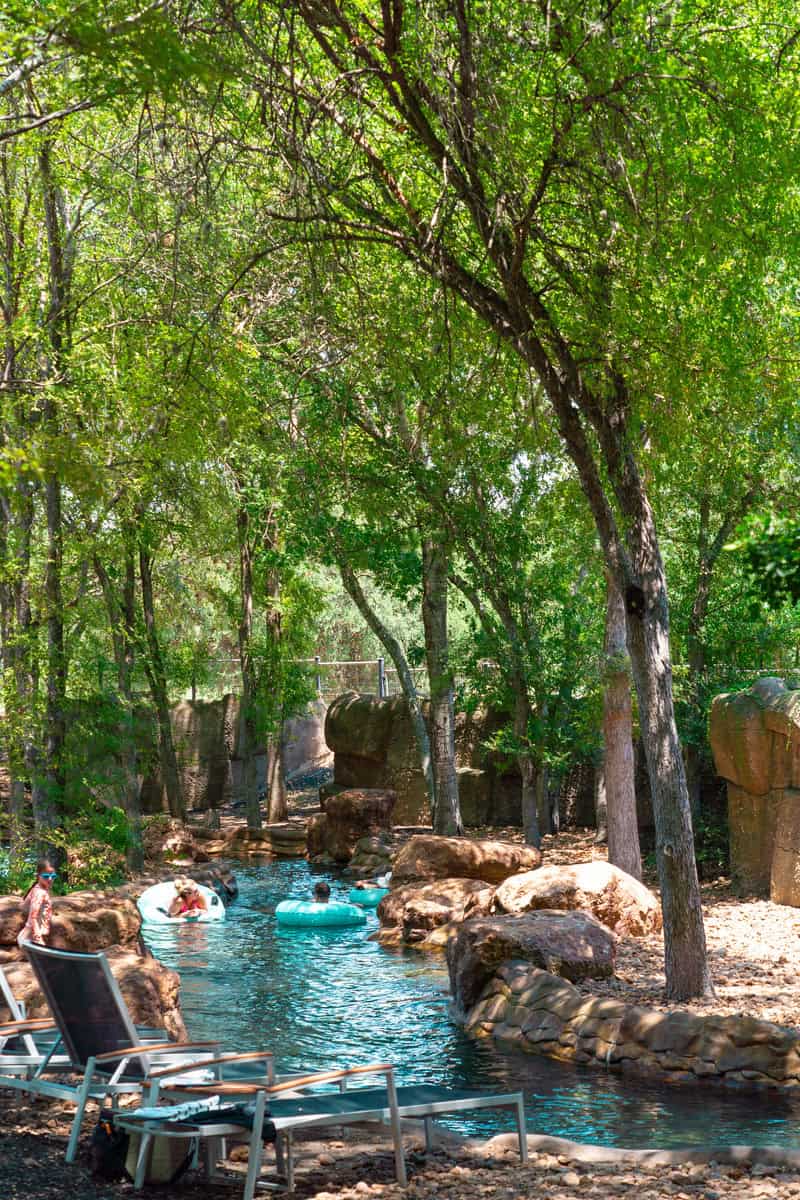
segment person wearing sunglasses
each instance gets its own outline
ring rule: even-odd
[[[50,931],[52,920],[52,908],[51,889],[57,873],[49,859],[43,858],[37,862],[36,879],[23,898],[22,906],[25,923],[17,938],[19,946],[25,941],[45,946]]]

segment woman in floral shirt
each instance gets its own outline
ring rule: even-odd
[[[17,939],[19,945],[26,941],[41,945],[45,944],[50,932],[52,916],[51,888],[57,873],[48,859],[40,859],[37,864],[37,878],[23,899],[23,913],[26,918],[26,922]]]

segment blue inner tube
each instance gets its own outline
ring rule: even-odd
[[[384,887],[366,888],[358,888],[354,887],[349,891],[348,901],[352,904],[356,904],[366,907],[373,908],[377,906],[383,898],[388,893],[389,889]]]
[[[353,926],[365,923],[366,916],[362,908],[350,903],[335,901],[324,903],[302,900],[285,900],[280,902],[276,908],[276,918],[279,924],[292,927],[322,927]]]

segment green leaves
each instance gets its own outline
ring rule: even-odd
[[[741,555],[753,589],[771,607],[776,609],[788,604],[800,604],[800,520],[795,517],[784,516],[774,513],[754,514],[738,528],[736,539],[725,547],[726,551]]]

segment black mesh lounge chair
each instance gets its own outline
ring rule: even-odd
[[[176,1102],[204,1096],[228,1102],[249,1098],[249,1114],[245,1123],[249,1133],[248,1169],[242,1200],[252,1200],[262,1163],[264,1121],[269,1120],[270,1135],[275,1138],[278,1166],[284,1170],[289,1192],[294,1186],[292,1135],[295,1130],[359,1122],[379,1122],[390,1127],[393,1139],[396,1177],[401,1186],[407,1182],[400,1121],[413,1118],[424,1121],[426,1148],[431,1149],[434,1117],[485,1109],[512,1108],[515,1115],[521,1160],[528,1161],[523,1093],[498,1094],[425,1085],[396,1087],[392,1065],[382,1064],[324,1072],[257,1086],[239,1082],[188,1084],[169,1080],[174,1073],[171,1068],[156,1069],[150,1076],[149,1102],[154,1105],[160,1097]],[[141,1188],[146,1170],[148,1146],[152,1136],[193,1137],[204,1143],[207,1179],[218,1178],[215,1167],[224,1140],[237,1128],[230,1111],[220,1111],[207,1113],[202,1122],[170,1117],[168,1109],[157,1119],[126,1114],[122,1119],[123,1126],[143,1133],[134,1185]],[[346,1087],[351,1078],[382,1074],[386,1081],[384,1087]],[[312,1093],[309,1088],[335,1082],[340,1090]],[[238,1122],[238,1136],[242,1136],[242,1121]]]
[[[223,1080],[232,1073],[256,1082],[272,1083],[272,1055],[260,1052],[241,1055],[219,1055],[219,1042],[177,1043],[143,1037],[135,1027],[105,955],[62,951],[26,943],[24,948],[46,998],[60,1036],[58,1048],[65,1052],[63,1061],[45,1060],[30,1077],[1,1076],[1,1085],[74,1102],[77,1106],[66,1153],[67,1161],[74,1161],[83,1116],[88,1102],[109,1096],[115,1105],[119,1094],[142,1094],[148,1072],[162,1067],[178,1068],[177,1078],[185,1083]],[[67,1071],[80,1077],[77,1084],[65,1076]]]
[[[64,1056],[55,1055],[59,1034],[52,1018],[27,1018],[24,1004],[16,998],[2,966],[0,964],[0,996],[9,1011],[9,1018],[0,1024],[0,1076],[7,1074],[30,1076],[42,1063],[45,1058],[66,1063]]]

